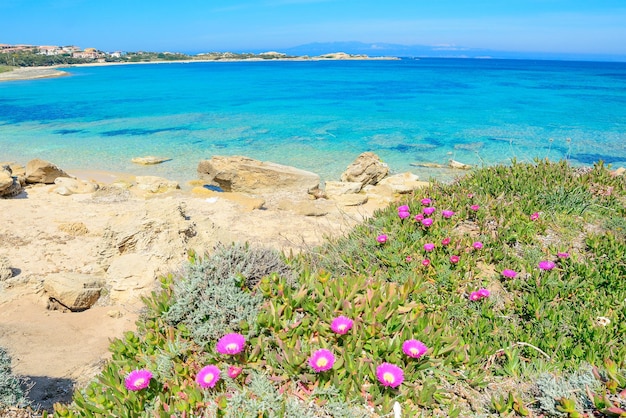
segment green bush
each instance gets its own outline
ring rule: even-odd
[[[0,410],[4,407],[23,407],[29,404],[24,392],[21,387],[22,380],[12,374],[11,359],[5,348],[0,347]]]

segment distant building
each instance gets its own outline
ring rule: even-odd
[[[40,46],[37,48],[39,52],[38,53],[42,55],[53,56],[63,54],[64,52],[60,47],[56,46]]]

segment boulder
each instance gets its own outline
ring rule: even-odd
[[[11,168],[7,165],[0,167],[0,198],[7,198],[15,196],[22,192],[22,186],[19,181],[16,177],[12,176],[12,172]]]
[[[467,164],[462,163],[454,160],[449,160],[448,166],[451,168],[455,169],[468,170],[472,168],[472,166]]]
[[[378,183],[381,186],[386,186],[390,188],[394,193],[402,194],[409,193],[415,190],[421,188],[426,187],[430,184],[428,182],[420,181],[418,176],[413,173],[409,172],[405,172],[387,177],[382,180]]]
[[[341,176],[341,181],[346,182],[360,182],[363,186],[370,184],[374,185],[387,176],[389,172],[389,168],[387,164],[381,161],[381,159],[375,154],[371,152],[365,152],[358,156],[356,160],[348,166],[345,172]]]
[[[164,193],[170,191],[175,190],[180,188],[178,182],[155,176],[136,176],[136,187],[141,190],[150,193],[154,194],[159,193]]]
[[[330,198],[341,195],[359,193],[364,185],[359,182],[346,182],[330,181],[326,181],[325,184],[325,194]]]
[[[65,273],[57,273],[49,275],[45,278],[43,285],[44,290],[52,303],[57,303],[74,312],[83,311],[90,308],[99,298],[103,282],[92,275],[79,273],[67,272]]]
[[[320,177],[314,173],[292,167],[269,162],[263,162],[241,156],[224,157],[220,156],[215,156],[208,160],[204,160],[199,163],[197,170],[200,178],[208,182],[216,184],[227,192],[262,193],[269,193],[279,191],[309,192],[319,187]]]
[[[4,257],[0,256],[0,282],[4,281],[12,277],[13,276],[13,272],[10,266],[8,259]]]
[[[162,163],[171,160],[170,158],[153,156],[147,156],[143,157],[136,157],[131,160],[134,163],[142,165],[153,165]]]
[[[64,177],[59,177],[54,180],[54,182],[57,186],[54,190],[59,194],[63,195],[74,194],[86,194],[95,192],[99,188],[98,184],[74,178]]]
[[[35,159],[28,162],[26,166],[26,183],[39,183],[52,184],[59,177],[70,177],[68,174],[52,163],[41,159]]]

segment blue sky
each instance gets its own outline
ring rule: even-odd
[[[66,45],[70,44],[110,51],[117,50],[131,51],[144,50],[195,52],[220,51],[277,50],[313,42],[350,41],[412,45],[437,45],[511,51],[626,55],[626,0],[387,0],[175,0],[0,0],[0,43],[16,43]]]

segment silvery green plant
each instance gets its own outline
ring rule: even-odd
[[[29,402],[24,393],[21,386],[22,380],[12,373],[11,358],[4,348],[0,347],[0,410],[4,407],[22,407],[28,405]]]

